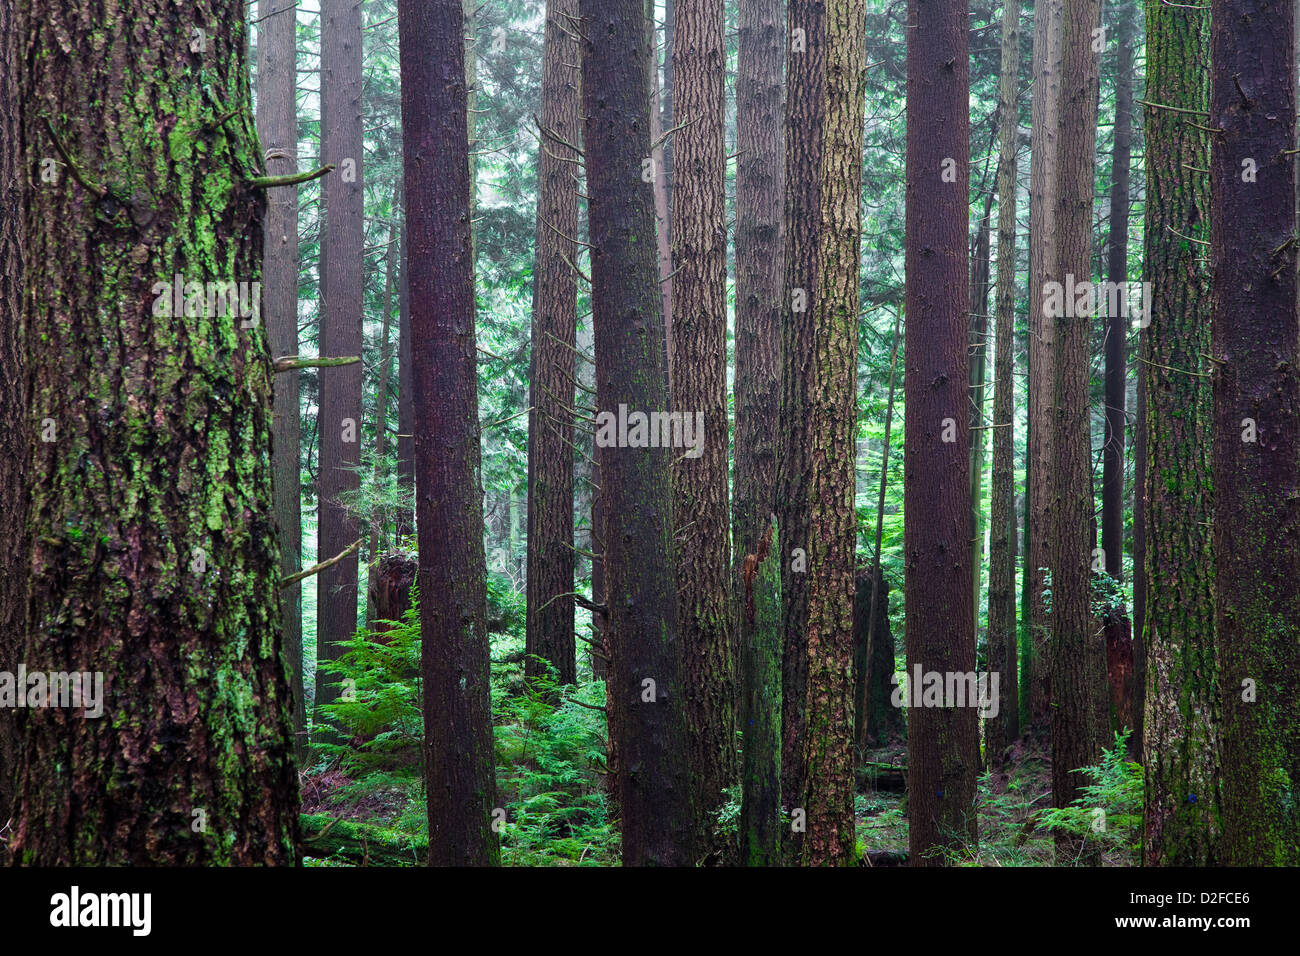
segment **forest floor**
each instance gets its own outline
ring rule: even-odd
[[[1019,740],[1007,753],[1005,763],[996,771],[986,771],[979,777],[977,795],[979,849],[955,852],[948,863],[960,866],[1052,866],[1055,862],[1053,834],[1044,827],[1040,812],[1051,806],[1051,762],[1044,742]],[[357,780],[334,768],[301,775],[302,812],[353,824],[376,837],[400,833],[423,839],[423,805],[413,800],[413,780],[392,778],[386,781],[370,777]],[[905,782],[906,746],[902,741],[867,753],[859,772],[855,807],[861,866],[895,866],[907,864],[908,829]],[[1103,850],[1102,865],[1123,866],[1132,864],[1119,841]],[[617,865],[615,844],[586,858],[587,864]],[[543,853],[539,856],[527,853],[527,863],[571,865],[576,861]],[[333,865],[359,862],[347,851],[334,857]],[[506,852],[507,860],[526,861]]]

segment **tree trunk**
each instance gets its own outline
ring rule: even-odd
[[[866,574],[859,574],[856,583],[855,610],[855,668],[858,707],[855,713],[855,723],[860,725],[858,756],[859,766],[864,758],[863,751],[870,746],[883,746],[905,733],[902,709],[892,704],[895,643],[889,625],[889,585],[879,568],[874,568],[875,580]],[[906,788],[903,780],[899,789]]]
[[[996,715],[985,718],[985,755],[988,765],[1000,765],[1005,748],[1018,736],[1017,647],[1015,591],[1014,422],[1014,376],[1013,347],[1017,222],[1017,134],[1019,123],[1017,88],[1020,40],[1020,0],[1006,0],[1003,11],[999,104],[998,223],[994,375],[993,446],[987,640],[989,674],[999,674],[999,697]]]
[[[398,484],[413,500],[415,490],[414,467],[414,398],[410,325],[407,241],[406,229],[403,223],[399,243],[399,275],[398,279],[399,325],[398,363],[399,369],[397,459]],[[413,510],[409,505],[400,508],[395,525],[395,538],[400,547],[414,533]],[[404,208],[398,213],[405,218]]]
[[[904,462],[905,466],[906,638],[908,672],[970,673],[975,670],[971,552],[968,542],[971,509],[969,475],[968,384],[967,318],[969,269],[967,235],[969,168],[967,4],[962,0],[909,0],[907,64],[906,341]],[[974,797],[979,758],[976,710],[972,707],[910,707],[908,714],[910,857],[913,866],[943,865],[943,850],[975,844],[977,837]]]
[[[1296,246],[1294,205],[1296,124],[1294,40],[1295,10],[1292,0],[1246,3],[1241,0],[1213,0],[1212,10],[1210,126],[1218,130],[1211,149],[1211,231],[1214,441],[1213,468],[1219,685],[1222,703],[1222,861],[1230,865],[1296,865],[1300,860],[1300,806],[1293,797],[1300,766],[1300,579],[1300,378],[1296,363],[1300,340],[1296,295]]]
[[[297,174],[296,51],[296,5],[290,0],[259,0],[257,118],[267,176]],[[280,188],[269,191],[264,229],[263,299],[272,357],[298,355],[298,197],[296,188]],[[281,575],[288,577],[301,569],[299,371],[292,369],[272,376],[273,412],[272,458],[275,517],[279,534]],[[308,753],[303,668],[301,586],[296,584],[280,592],[283,638],[291,688],[295,749],[300,765],[305,765]]]
[[[741,861],[749,865],[775,865],[780,863],[781,676],[780,543],[767,542],[776,552],[759,562],[764,536],[776,507],[777,437],[771,425],[779,416],[783,175],[782,83],[785,40],[781,0],[741,0],[739,11],[738,77],[736,82],[737,142],[735,268],[736,295],[735,382],[735,493],[732,532],[737,552],[733,580],[740,649],[741,727],[744,743],[741,837]],[[746,571],[747,555],[755,555],[754,570]]]
[[[990,287],[990,230],[992,197],[990,193],[972,241],[969,314],[969,372],[971,381],[969,414],[970,440],[970,470],[969,474],[971,501],[970,542],[973,595],[973,626],[978,644],[980,610],[979,596],[982,591],[985,525],[982,504],[986,445],[985,410],[987,395],[987,344],[989,339],[988,306]]]
[[[0,551],[0,671],[13,673],[20,658],[22,637],[26,633],[28,553],[26,527],[28,442],[35,423],[30,416],[21,323],[23,242],[22,227],[23,193],[22,136],[15,4],[0,1],[0,490],[4,502],[0,510],[0,539],[6,543]],[[18,739],[18,712],[8,707],[0,710],[0,818],[10,820]],[[0,849],[0,866],[4,863],[4,851]]]
[[[387,446],[388,403],[391,360],[389,348],[395,275],[398,256],[398,237],[396,213],[401,204],[400,189],[395,189],[393,205],[393,219],[390,224],[388,245],[385,257],[385,276],[382,317],[382,328],[379,359],[380,364],[376,398],[375,439],[375,479],[381,478]],[[370,549],[372,562],[387,548],[387,515],[380,509],[375,509],[370,534]],[[371,611],[367,603],[367,617]]]
[[[1110,315],[1105,343],[1105,438],[1103,460],[1101,523],[1101,545],[1106,573],[1119,582],[1123,577],[1124,523],[1124,454],[1127,386],[1126,343],[1127,325],[1130,319],[1125,309],[1117,309]],[[1132,130],[1134,12],[1128,0],[1119,0],[1117,12],[1117,60],[1115,80],[1115,115],[1113,143],[1107,278],[1111,283],[1125,283],[1128,278],[1129,185]]]
[[[1051,560],[1053,525],[1053,415],[1054,347],[1056,320],[1044,314],[1043,291],[1049,281],[1061,281],[1056,262],[1057,146],[1061,88],[1063,0],[1036,0],[1035,11],[1030,218],[1028,441],[1028,493],[1025,568],[1026,581],[1029,640],[1024,665],[1029,728],[1045,731],[1050,719],[1050,624],[1043,595],[1047,586],[1045,571]]]
[[[782,801],[786,810],[804,809],[804,752],[808,656],[807,647],[808,553],[810,529],[808,478],[811,465],[809,430],[813,352],[812,315],[816,295],[818,238],[821,222],[821,164],[825,95],[825,9],[822,0],[789,0],[787,32],[790,43],[786,74],[785,133],[784,297],[783,301],[780,436],[777,512],[780,537],[784,641],[782,671]],[[804,831],[793,825],[787,852],[790,863],[800,860]]]
[[[362,114],[362,7],[353,0],[324,0],[321,12],[322,157],[338,167],[323,180],[325,242],[322,251],[323,287],[319,354],[331,357],[362,355],[364,208],[362,175],[363,159]],[[359,518],[341,503],[340,498],[359,489],[360,444],[362,413],[362,364],[322,370],[319,376],[319,498],[318,561],[335,557],[361,537]],[[357,626],[358,556],[355,552],[318,575],[317,660],[336,660],[342,652],[340,643],[352,638]],[[333,703],[340,693],[335,675],[317,667],[315,706]]]
[[[19,74],[25,114],[26,167],[40,171],[43,157],[64,154],[55,188],[32,189],[26,212],[25,337],[31,372],[29,501],[31,526],[44,529],[30,556],[30,616],[23,661],[30,672],[83,672],[100,691],[77,705],[26,710],[20,802],[10,848],[16,861],[38,865],[293,865],[298,805],[291,719],[278,605],[280,569],[272,496],[271,368],[260,313],[263,195],[249,182],[261,166],[249,95],[244,4],[225,0],[208,9],[221,32],[141,39],[138,24],[174,22],[174,6],[162,0],[134,0],[106,18],[79,0],[20,4],[18,33],[29,71]]]
[[[1051,754],[1055,807],[1068,807],[1079,794],[1083,779],[1077,770],[1094,763],[1099,753],[1096,714],[1097,695],[1104,687],[1104,651],[1098,652],[1100,634],[1092,609],[1093,490],[1091,480],[1090,315],[1056,316],[1053,392],[1054,431],[1052,600],[1051,705]],[[1058,239],[1059,273],[1082,284],[1091,280],[1091,240],[1094,163],[1100,58],[1092,43],[1100,20],[1100,0],[1065,0],[1063,54],[1057,165],[1059,174],[1055,233]],[[1075,859],[1082,844],[1073,835],[1057,835],[1058,859]]]
[[[865,37],[865,0],[832,0],[826,11],[826,89],[817,283],[813,309],[814,335],[810,412],[810,528],[809,539],[807,727],[805,739],[807,832],[802,860],[809,865],[850,865],[856,863],[854,800],[854,725],[853,632],[856,562],[855,480],[857,415],[856,403],[861,229],[860,203],[864,133]]]
[[[883,542],[883,524],[890,452],[898,357],[901,343],[900,338],[901,309],[895,315],[891,353],[890,380],[886,412],[871,575],[871,590],[865,628],[865,641],[856,697],[855,726],[855,740],[859,758],[868,746],[868,735],[873,733],[871,716],[876,715],[870,694],[879,679],[889,686],[888,676],[892,676],[894,661],[892,636],[888,636],[890,652],[886,658],[876,653],[877,623],[880,618],[877,611],[881,601],[883,578],[881,570],[881,553]],[[875,674],[878,659],[890,674]],[[887,632],[888,618],[887,612],[883,619]],[[901,728],[901,710],[896,711]],[[888,587],[883,589],[886,604]]]
[[[672,136],[665,136],[664,115],[661,99],[659,56],[657,52],[651,57],[649,68],[651,83],[651,104],[650,108],[652,145],[651,158],[655,172],[654,183],[656,230],[656,246],[658,254],[660,290],[664,317],[666,358],[670,395],[672,387],[672,283],[673,267],[671,225],[669,213],[667,176],[665,170],[665,144]],[[647,24],[653,49],[658,49],[658,34],[654,13],[654,0],[647,0]],[[671,73],[671,63],[665,63],[665,73]]]
[[[683,865],[691,861],[692,822],[686,710],[682,684],[673,552],[673,505],[669,447],[616,447],[612,442],[601,449],[601,485],[605,511],[604,578],[611,654],[607,682],[607,713],[617,755],[617,798],[622,816],[622,856],[624,865]],[[598,407],[606,415],[617,415],[620,405],[645,413],[668,408],[662,341],[663,331],[654,235],[653,186],[640,175],[650,151],[647,30],[627,28],[642,21],[642,0],[580,0],[580,15],[586,27],[582,56],[590,240],[592,247],[592,297],[596,343]]]
[[[677,0],[673,68],[677,111],[691,122],[675,134],[677,210],[672,222],[675,321],[671,331],[672,409],[689,416],[703,415],[703,448],[686,455],[676,451],[673,462],[674,510],[680,525],[677,536],[679,638],[682,648],[697,838],[709,849],[710,821],[738,771],[735,743],[736,681],[731,623],[728,480],[726,253],[724,110],[724,24],[722,0]]]
[[[470,192],[462,10],[459,0],[398,0],[402,88],[402,121],[410,260],[409,300],[415,395],[415,449],[420,607],[430,865],[495,865],[499,859],[498,836],[493,832],[495,793],[485,583],[474,295],[470,233]]]
[[[580,158],[569,145],[579,143],[578,48],[573,29],[578,0],[548,0],[544,46],[536,249],[534,275],[528,461],[527,613],[525,674],[531,677],[544,673],[547,661],[556,669],[561,684],[577,683],[574,629],[574,404],[576,373],[576,277],[570,264],[576,262],[577,196],[573,165]]]

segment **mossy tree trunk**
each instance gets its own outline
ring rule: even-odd
[[[681,677],[682,649],[678,640],[670,460],[673,448],[609,447],[600,448],[601,495],[604,512],[604,585],[608,615],[607,713],[616,761],[617,799],[622,817],[622,857],[624,865],[684,865],[692,861],[692,821],[686,707]],[[643,0],[579,0],[585,32],[582,44],[582,83],[584,110],[598,409],[616,413],[620,405],[645,413],[667,409],[668,400],[654,224],[653,186],[641,174],[650,152],[648,31],[642,28]]]
[[[865,0],[832,0],[826,8],[825,119],[821,167],[821,222],[818,234],[816,294],[813,307],[814,341],[810,396],[809,557],[807,718],[804,753],[807,824],[802,860],[809,865],[847,865],[855,863],[853,628],[856,562],[855,476],[857,419],[857,375],[861,225],[860,201],[864,131],[865,37]]]
[[[150,865],[293,864],[298,802],[278,597],[280,566],[272,500],[270,359],[264,326],[251,308],[259,299],[264,194],[249,185],[261,162],[250,108],[244,4],[223,0],[210,7],[211,22],[198,23],[165,0],[133,0],[112,17],[97,19],[81,0],[21,4],[19,36],[28,58],[22,97],[30,191],[25,317],[33,390],[24,430],[31,447],[29,526],[33,533],[25,661],[29,670],[103,672],[103,716],[90,718],[83,707],[28,710],[20,803],[12,846],[17,861],[44,865]],[[247,307],[200,294],[192,283],[240,283]],[[177,275],[185,287],[179,313],[172,298]],[[41,168],[58,168],[54,182],[39,178]]]
[[[1158,0],[1147,2],[1147,100],[1172,108],[1145,110],[1147,199],[1145,215],[1143,279],[1151,283],[1150,324],[1139,333],[1145,458],[1144,479],[1136,491],[1143,501],[1142,526],[1148,546],[1144,565],[1157,585],[1144,603],[1146,620],[1135,619],[1135,631],[1144,624],[1148,666],[1144,728],[1144,861],[1149,865],[1204,866],[1217,863],[1220,802],[1219,711],[1214,632],[1211,451],[1210,326],[1210,281],[1203,244],[1209,237],[1209,190],[1208,169],[1210,141],[1197,116],[1209,106],[1209,11],[1173,9]]]
[[[1212,2],[1210,127],[1218,130],[1211,148],[1211,244],[1212,294],[1214,539],[1219,683],[1222,706],[1222,861],[1232,865],[1297,865],[1300,861],[1300,803],[1295,794],[1300,775],[1300,561],[1300,331],[1296,295],[1297,242],[1294,210],[1296,125],[1294,32],[1296,25],[1294,0]]]
[[[739,7],[739,41],[737,99],[736,250],[735,461],[732,525],[735,553],[733,576],[740,662],[741,728],[744,744],[741,837],[741,861],[749,865],[778,865],[780,841],[781,678],[780,547],[767,544],[775,552],[760,562],[757,557],[776,505],[777,437],[772,426],[779,413],[783,181],[782,70],[786,43],[781,0],[742,0]],[[755,565],[747,572],[747,555],[755,555]]]

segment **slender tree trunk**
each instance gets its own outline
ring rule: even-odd
[[[415,489],[414,468],[414,394],[412,368],[413,357],[411,344],[410,325],[407,242],[405,224],[401,228],[399,247],[398,299],[399,305],[398,394],[397,470],[399,487],[403,488],[413,501]],[[399,509],[394,535],[400,544],[414,534],[413,510],[409,505]],[[404,208],[398,213],[405,218]]]
[[[1024,666],[1030,728],[1045,731],[1050,719],[1050,624],[1043,595],[1047,585],[1045,571],[1051,560],[1053,525],[1053,400],[1055,320],[1044,314],[1043,297],[1047,282],[1061,281],[1056,263],[1057,147],[1061,88],[1063,0],[1036,0],[1035,11],[1030,218],[1028,441],[1028,492],[1025,564],[1028,621],[1029,639]]]
[[[1020,0],[1006,0],[1003,10],[999,104],[998,221],[994,375],[993,446],[987,640],[989,673],[999,675],[999,697],[996,715],[985,718],[985,756],[989,765],[999,765],[1006,747],[1018,736],[1017,658],[1015,600],[1015,521],[1013,459],[1014,451],[1014,376],[1013,347],[1017,222],[1017,136],[1019,121],[1017,82],[1020,53]]]
[[[1145,567],[1160,584],[1143,603],[1145,622],[1135,614],[1135,629],[1145,624],[1148,663],[1143,766],[1145,771],[1144,860],[1148,865],[1206,866],[1217,863],[1220,807],[1219,706],[1215,656],[1214,565],[1210,524],[1214,511],[1211,460],[1210,281],[1204,246],[1210,231],[1210,183],[1204,171],[1209,165],[1210,140],[1196,114],[1209,110],[1209,11],[1172,9],[1158,0],[1147,2],[1147,100],[1171,109],[1148,108],[1145,114],[1147,198],[1144,225],[1144,280],[1151,283],[1151,300],[1140,330],[1139,423],[1146,438],[1136,451],[1139,474],[1135,528],[1150,545],[1135,583],[1146,578]]]
[[[783,68],[785,41],[781,0],[742,0],[739,9],[739,45],[736,93],[738,155],[736,181],[735,494],[732,529],[737,555],[732,579],[735,589],[741,664],[742,730],[744,746],[741,834],[741,861],[749,865],[772,865],[780,863],[781,676],[780,549],[776,532],[764,543],[776,506],[778,438],[771,425],[779,416],[783,184]]]
[[[703,447],[688,455],[674,454],[674,509],[680,525],[677,537],[679,638],[682,646],[697,838],[707,847],[711,818],[738,774],[735,740],[736,679],[731,625],[728,478],[726,255],[724,108],[724,24],[722,0],[677,0],[673,70],[677,113],[690,122],[675,134],[677,210],[672,222],[675,314],[671,337],[673,410],[688,416],[703,416]]]
[[[985,409],[987,398],[987,344],[989,339],[988,306],[990,287],[990,231],[992,200],[991,193],[985,204],[984,214],[979,221],[972,243],[969,320],[969,372],[971,380],[969,422],[971,432],[970,455],[971,516],[970,541],[973,590],[973,625],[978,643],[980,611],[979,595],[982,591],[985,523],[982,506],[986,443]]]
[[[784,640],[782,671],[782,804],[790,811],[804,808],[804,753],[808,656],[807,647],[808,554],[810,529],[809,497],[811,380],[813,357],[812,313],[815,306],[821,203],[821,163],[825,97],[825,12],[823,0],[791,0],[788,4],[788,50],[784,123],[785,144],[784,289],[782,333],[782,371],[777,516],[780,535]],[[801,859],[804,831],[793,819],[787,855],[792,863]]]
[[[1077,769],[1092,764],[1098,755],[1096,696],[1106,686],[1096,667],[1105,659],[1094,654],[1101,637],[1091,607],[1093,496],[1091,478],[1090,315],[1056,317],[1053,398],[1054,423],[1053,554],[1052,562],[1051,745],[1055,807],[1068,807],[1079,794],[1083,781]],[[1062,81],[1058,135],[1059,190],[1055,230],[1058,239],[1059,271],[1080,284],[1091,280],[1091,235],[1095,141],[1099,78],[1099,51],[1094,49],[1094,31],[1100,23],[1100,0],[1065,0]],[[1062,862],[1076,857],[1081,842],[1069,835],[1057,835],[1057,848]]]
[[[398,0],[402,92],[402,121],[411,270],[409,286],[416,400],[415,441],[420,610],[430,865],[493,865],[499,861],[498,839],[492,828],[495,800],[483,540],[474,294],[470,232],[470,193],[462,10],[459,0]]]
[[[866,55],[865,0],[831,0],[826,9],[826,106],[821,171],[821,224],[818,234],[817,294],[814,299],[814,342],[810,411],[810,525],[809,544],[807,726],[805,738],[807,833],[803,846],[803,862],[813,865],[848,865],[856,863],[854,800],[854,684],[853,673],[856,543],[855,479],[857,415],[856,403],[861,229],[860,202],[864,129],[864,96]]]
[[[394,288],[399,245],[396,213],[401,204],[400,187],[394,193],[393,212],[394,218],[390,224],[388,246],[385,258],[385,275],[379,375],[376,402],[375,439],[375,478],[380,477],[387,448],[387,430],[391,358],[389,349]],[[375,560],[387,547],[387,517],[382,511],[377,509],[372,520],[371,535],[371,561]],[[373,618],[373,609],[367,606],[367,618]]]
[[[561,684],[577,683],[574,626],[574,404],[576,373],[576,277],[570,264],[576,262],[577,188],[572,171],[579,157],[569,145],[579,143],[578,46],[573,29],[578,0],[548,0],[545,32],[539,174],[530,384],[527,579],[526,675],[543,674],[546,661],[555,667]]]
[[[662,58],[663,68],[663,79],[661,97],[660,121],[662,130],[672,130],[675,126],[673,56],[675,29],[675,0],[664,0],[665,12],[663,32],[664,38]],[[663,159],[662,168],[667,207],[667,219],[671,224],[673,203],[674,167],[674,137],[668,136],[663,143]]]
[[[362,6],[354,0],[323,0],[321,15],[322,154],[325,161],[338,167],[324,179],[325,237],[322,253],[324,280],[319,352],[324,356],[353,356],[362,354],[364,202],[363,198],[362,75]],[[361,536],[359,518],[342,504],[340,497],[358,490],[362,409],[362,365],[357,364],[322,370],[319,376],[319,499],[318,560],[327,560],[345,551]],[[342,652],[340,643],[351,638],[357,627],[358,556],[356,551],[320,574],[318,580],[317,660],[336,660]],[[337,676],[317,667],[315,706],[333,703],[339,695]]]
[[[678,637],[673,545],[673,503],[669,448],[618,447],[612,442],[600,448],[601,486],[605,509],[604,579],[611,655],[607,681],[607,713],[617,757],[617,799],[622,815],[622,855],[624,865],[682,865],[691,861],[692,818],[685,699],[681,677],[682,651]],[[668,402],[662,345],[663,331],[654,235],[653,187],[640,174],[650,150],[648,58],[651,54],[646,30],[627,28],[642,21],[642,0],[579,0],[586,33],[582,45],[583,93],[597,372],[598,407],[604,415],[617,415],[620,406],[646,413],[666,410]]]
[[[656,229],[656,245],[658,254],[660,289],[664,317],[666,358],[670,395],[672,387],[672,280],[673,268],[671,224],[669,214],[667,176],[665,172],[665,143],[671,136],[665,136],[663,107],[661,103],[660,66],[657,51],[651,58],[649,66],[651,81],[651,104],[650,108],[652,145],[651,158],[655,172],[654,183]],[[658,33],[654,16],[654,0],[647,0],[647,24],[653,49],[658,50]],[[665,63],[665,72],[671,71],[671,63]]]
[[[30,672],[81,672],[96,691],[69,706],[26,711],[21,794],[11,845],[15,860],[38,865],[284,865],[294,863],[298,805],[291,719],[278,605],[279,555],[272,503],[270,362],[259,306],[264,195],[248,182],[262,165],[249,97],[244,4],[226,0],[209,8],[222,32],[142,39],[136,24],[173,22],[174,8],[161,0],[134,0],[113,17],[98,17],[80,0],[20,4],[18,42],[30,60],[21,80],[24,116],[25,167],[35,173],[56,150],[71,158],[57,169],[57,184],[30,190],[26,219],[24,333],[33,385],[28,413],[30,526],[43,529],[30,559],[29,625],[22,659]]]
[[[897,367],[900,343],[900,325],[902,312],[896,310],[891,353],[890,378],[882,452],[880,481],[876,513],[876,525],[872,563],[871,592],[862,672],[858,678],[859,690],[856,703],[855,720],[855,741],[859,759],[867,748],[870,725],[869,717],[873,676],[871,672],[875,651],[877,612],[881,589],[881,551],[883,543],[883,523],[888,474]]]
[[[1123,579],[1124,521],[1124,455],[1127,385],[1126,345],[1127,325],[1131,320],[1125,309],[1116,309],[1109,319],[1105,343],[1105,438],[1103,458],[1101,525],[1101,545],[1106,573],[1116,580]],[[1117,12],[1117,60],[1115,86],[1115,118],[1113,143],[1107,278],[1111,283],[1126,283],[1128,276],[1129,189],[1132,130],[1134,12],[1128,0],[1120,0]]]
[[[1222,703],[1222,861],[1232,865],[1296,865],[1300,860],[1300,809],[1294,794],[1300,771],[1300,553],[1300,375],[1296,363],[1300,337],[1296,295],[1295,166],[1296,121],[1294,40],[1295,8],[1292,1],[1213,0],[1212,10],[1210,126],[1218,130],[1211,148],[1211,228],[1214,443],[1213,468],[1219,685]]]
[[[0,539],[6,543],[0,550],[0,671],[14,673],[21,654],[22,635],[26,634],[28,554],[26,526],[29,438],[35,424],[30,418],[22,324],[22,276],[23,254],[22,216],[24,187],[22,130],[15,3],[0,0],[0,490]],[[18,712],[11,707],[0,709],[0,820],[9,820],[18,752]],[[0,866],[4,863],[4,851],[0,849]]]
[[[907,66],[907,143],[905,444],[906,642],[910,692],[919,696],[921,688],[911,686],[915,672],[966,673],[975,671],[971,550],[968,545],[971,507],[969,478],[968,381],[967,321],[969,268],[967,236],[969,167],[967,3],[962,0],[909,0]],[[974,797],[979,758],[976,710],[972,707],[910,707],[908,731],[910,858],[914,866],[943,865],[943,849],[975,844],[977,837]]]
[[[259,0],[257,120],[267,175],[293,175],[297,170],[296,57],[296,5],[290,0]],[[298,194],[294,187],[270,191],[264,225],[263,303],[272,357],[298,355]],[[276,374],[272,381],[273,405],[272,467],[275,514],[279,536],[282,575],[289,576],[301,569],[299,373],[296,369]],[[295,585],[280,591],[283,638],[291,688],[295,750],[301,766],[307,761],[307,732],[303,677],[301,585]]]

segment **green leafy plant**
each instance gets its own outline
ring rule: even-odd
[[[1103,752],[1101,759],[1096,765],[1081,768],[1080,772],[1091,778],[1091,782],[1081,788],[1081,795],[1067,808],[1051,808],[1041,811],[1040,822],[1049,831],[1069,833],[1102,843],[1103,851],[1117,852],[1128,862],[1137,863],[1139,859],[1144,792],[1143,775],[1140,765],[1127,759],[1126,745],[1129,731],[1115,734],[1114,745]]]

